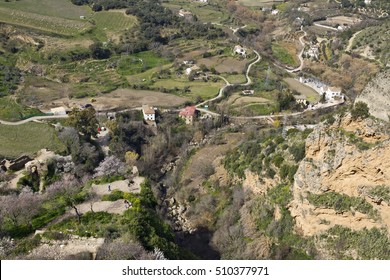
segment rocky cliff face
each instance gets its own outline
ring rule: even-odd
[[[376,117],[389,122],[390,108],[390,70],[386,70],[380,73],[369,83],[367,85],[360,96],[355,101],[362,101],[366,103],[369,107],[370,113]]]
[[[306,141],[306,157],[300,164],[294,179],[293,194],[293,199],[289,206],[290,211],[296,222],[296,230],[306,236],[312,236],[323,232],[336,225],[347,227],[353,230],[357,230],[386,227],[390,232],[390,201],[371,194],[379,188],[384,194],[389,193],[390,183],[390,137],[388,124],[370,119],[355,121],[348,115],[342,118],[337,118],[333,125],[321,124],[309,135]],[[344,207],[346,202],[351,203]]]

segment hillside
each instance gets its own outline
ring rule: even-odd
[[[293,191],[293,199],[289,206],[292,215],[295,219],[295,229],[304,236],[310,236],[322,241],[319,248],[325,258],[351,258],[355,259],[374,258],[378,248],[374,248],[379,244],[358,244],[354,238],[359,239],[361,235],[369,235],[377,230],[382,232],[384,240],[390,229],[390,201],[388,195],[390,191],[390,173],[390,147],[389,128],[388,124],[370,119],[355,121],[348,115],[337,119],[333,125],[320,124],[306,140],[306,156],[300,164],[294,179]],[[382,257],[387,258],[389,253],[388,240],[387,245],[381,252]],[[338,242],[344,242],[350,244],[337,249],[333,245]],[[350,237],[346,238],[345,232],[350,232]],[[328,238],[333,234],[332,241]]]
[[[390,72],[389,68],[390,32],[390,0],[288,0],[6,0],[0,0],[0,259],[208,259],[270,259],[274,260],[343,259],[390,259]]]
[[[378,118],[386,121],[390,121],[390,70],[385,70],[375,76],[367,85],[364,89],[361,94],[355,101],[362,101],[366,103],[370,109],[370,113],[374,116]]]

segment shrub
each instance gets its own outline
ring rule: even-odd
[[[361,101],[359,101],[355,103],[351,111],[352,118],[356,120],[356,119],[360,118],[364,119],[368,117],[369,117],[369,109],[367,104]]]
[[[289,148],[289,152],[293,155],[295,161],[298,162],[302,160],[305,156],[305,143],[302,143],[294,145]]]
[[[106,195],[103,195],[102,200],[103,201],[116,201],[120,199],[123,199],[124,197],[124,192],[123,192],[119,190],[113,190],[110,194]]]
[[[278,154],[278,155],[275,156],[272,161],[275,166],[280,167],[284,160],[284,157]]]

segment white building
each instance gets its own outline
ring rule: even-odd
[[[364,0],[364,2],[366,5],[370,5],[372,1],[373,0]]]
[[[146,121],[155,121],[155,112],[154,108],[149,106],[150,105],[143,105],[142,108],[144,119]]]
[[[245,90],[241,92],[243,93],[241,94],[246,95],[253,95],[254,94],[254,90]]]
[[[318,59],[319,57],[319,50],[318,46],[311,46],[305,53],[306,56],[311,58],[314,59]]]
[[[233,52],[236,54],[239,54],[243,56],[244,57],[246,57],[246,49],[240,46],[241,45],[236,45],[234,48]]]
[[[340,92],[343,91],[339,88],[335,87],[322,86],[324,87],[321,87],[321,90],[324,95],[325,92],[325,100],[331,100],[337,98],[343,98],[343,94]]]
[[[66,114],[66,109],[63,107],[55,107],[57,108],[52,108],[51,111],[52,114],[55,115],[66,115],[67,113]]]
[[[192,13],[189,11],[183,10],[185,9],[180,9],[178,15],[182,17],[187,17],[192,16]]]
[[[188,77],[193,71],[197,71],[201,69],[196,65],[191,66],[193,67],[189,67],[185,69],[185,73]]]

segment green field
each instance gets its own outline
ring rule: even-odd
[[[169,3],[163,3],[164,6],[168,8],[177,13],[182,8],[191,12],[196,15],[201,22],[208,22],[219,23],[228,19],[228,15],[225,14],[216,7],[202,3],[194,2],[179,0],[170,0]]]
[[[60,151],[64,149],[64,147],[57,137],[54,128],[46,124],[30,122],[22,125],[14,126],[0,125],[0,157],[2,156],[11,158],[15,158],[24,154],[31,155],[39,151],[40,149],[47,148],[54,151]]]
[[[297,62],[294,58],[288,51],[287,49],[280,45],[275,43],[275,44],[272,45],[272,48],[273,56],[282,63],[289,66],[297,66]]]
[[[79,6],[73,5],[69,0],[21,0],[23,1],[4,2],[0,2],[0,22],[3,22],[18,25],[60,35],[73,36],[91,29],[95,26],[95,35],[100,38],[106,39],[106,34],[112,35],[114,33],[120,32],[132,27],[136,21],[135,17],[125,15],[124,11],[105,11],[93,13],[88,6]],[[80,19],[81,15],[86,19]]]
[[[162,66],[171,63],[167,59],[157,56],[154,52],[150,51],[146,51],[132,55],[124,56],[115,59],[117,63],[117,70],[119,74],[124,75],[131,75],[140,73],[153,68]]]
[[[108,31],[115,32],[123,31],[132,27],[136,22],[136,17],[130,15],[126,15],[123,11],[102,11],[100,12],[94,13],[91,19],[95,21],[96,25],[98,28],[103,30],[107,29]]]
[[[25,12],[38,14],[67,19],[76,20],[80,19],[80,16],[86,16],[91,13],[91,9],[87,6],[78,6],[74,5],[68,0],[25,0],[6,2],[3,0],[0,3],[0,7],[17,10]]]
[[[158,89],[162,87],[169,89],[177,88],[182,89],[189,85],[190,92],[179,96],[188,97],[194,100],[197,95],[201,97],[205,100],[217,96],[219,91],[223,84],[222,82],[218,82],[214,83],[215,82],[192,81],[191,82],[186,79],[166,79],[162,80],[158,80],[153,84],[153,88]]]
[[[27,107],[20,104],[15,101],[9,97],[2,97],[4,98],[0,98],[0,119],[8,121],[16,121],[39,115],[43,115],[39,110]]]
[[[74,20],[63,18],[51,16],[44,15],[22,11],[5,8],[0,7],[0,22],[8,23],[18,25],[25,27],[44,31],[45,32],[53,33],[67,36],[74,35],[83,31],[85,31],[91,26],[87,21]]]
[[[308,101],[312,102],[316,102],[320,100],[320,94],[310,87],[301,83],[298,81],[292,78],[285,78],[284,80],[288,85],[291,89],[296,91],[302,95],[304,95]]]
[[[270,0],[239,0],[238,2],[244,5],[244,6],[253,7],[269,7],[273,5],[273,4],[277,5],[283,3],[283,0],[278,0],[274,1]]]

